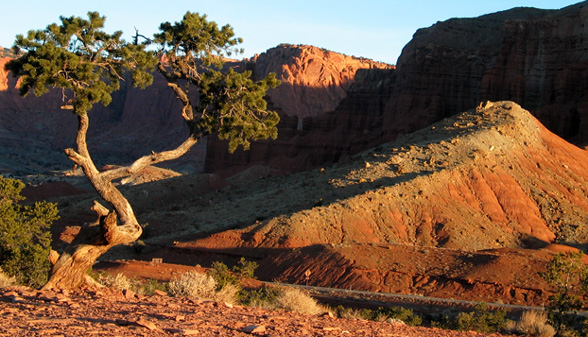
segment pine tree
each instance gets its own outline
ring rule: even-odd
[[[99,215],[96,224],[83,227],[80,233],[61,255],[54,267],[45,289],[77,288],[84,283],[85,273],[100,256],[113,246],[132,242],[138,239],[142,232],[130,203],[116,187],[113,181],[127,177],[150,165],[178,158],[191,149],[203,136],[214,134],[229,141],[229,150],[234,151],[239,145],[248,148],[251,140],[276,138],[279,118],[276,112],[268,110],[264,97],[268,89],[280,84],[273,73],[258,81],[252,81],[250,72],[240,73],[232,69],[225,69],[224,58],[239,50],[235,47],[243,40],[234,36],[233,29],[228,25],[220,27],[203,15],[187,12],[179,23],[161,23],[158,34],[140,43],[138,31],[132,44],[124,41],[120,30],[110,35],[103,31],[105,18],[96,12],[88,12],[88,20],[77,17],[60,17],[61,24],[50,24],[45,30],[29,31],[27,36],[18,35],[13,50],[21,57],[7,64],[6,68],[21,79],[21,93],[41,95],[57,87],[68,100],[63,108],[72,110],[77,118],[78,128],[75,138],[76,148],[65,149],[65,154],[81,168],[101,198],[113,208],[108,208],[95,201],[92,208]],[[111,93],[118,90],[129,72],[134,84],[142,88],[152,83],[154,69],[162,74],[182,104],[181,114],[185,121],[190,133],[186,140],[176,148],[158,153],[147,154],[129,165],[103,172],[99,171],[94,164],[86,142],[90,110],[96,103],[109,104],[112,99]],[[188,88],[195,88],[199,94],[198,104],[194,104],[188,93]]]

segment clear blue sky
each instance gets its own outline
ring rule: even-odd
[[[409,42],[416,30],[453,17],[473,17],[521,6],[549,9],[557,9],[580,2],[572,0],[504,0],[482,1],[444,0],[399,1],[393,0],[248,0],[160,0],[156,1],[96,0],[91,1],[79,0],[11,0],[3,5],[0,34],[0,47],[11,48],[15,34],[25,34],[28,30],[45,28],[49,23],[58,22],[59,16],[86,16],[87,11],[97,11],[107,17],[106,31],[122,30],[126,39],[130,40],[135,27],[144,35],[149,36],[156,32],[160,23],[165,21],[178,22],[186,11],[190,11],[208,15],[209,20],[215,21],[220,25],[231,24],[237,36],[244,38],[244,43],[240,46],[246,50],[241,57],[250,57],[282,43],[313,45],[349,55],[359,56],[395,64],[404,45]]]

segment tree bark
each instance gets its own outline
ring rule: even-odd
[[[116,213],[112,211],[104,214],[108,209],[96,203],[94,209],[98,208],[99,217],[99,221],[89,226],[84,226],[73,241],[60,256],[53,268],[51,276],[48,282],[44,285],[43,289],[47,290],[74,289],[82,287],[86,282],[86,273],[93,265],[98,258],[112,247],[116,245],[134,241],[141,235],[141,231],[138,231],[133,235],[120,231],[117,225],[117,220]]]

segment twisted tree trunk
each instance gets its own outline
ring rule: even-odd
[[[80,232],[68,247],[62,253],[53,267],[49,280],[42,289],[73,289],[82,287],[86,280],[86,273],[100,256],[114,246],[133,242],[141,236],[142,228],[138,223],[131,206],[129,202],[113,183],[114,180],[129,176],[152,164],[177,158],[186,153],[191,147],[197,143],[199,137],[191,136],[174,150],[158,153],[154,153],[140,158],[129,166],[103,172],[98,170],[92,160],[86,144],[86,136],[89,125],[89,120],[87,114],[80,114],[78,118],[78,129],[76,137],[76,150],[70,148],[65,150],[66,155],[77,165],[81,167],[88,179],[102,199],[112,206],[112,211],[95,201],[92,209],[98,214],[98,219],[94,224],[87,226],[82,226]]]

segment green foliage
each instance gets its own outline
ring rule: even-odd
[[[161,24],[159,34],[155,34],[154,42],[161,46],[159,54],[167,60],[165,65],[161,64],[159,69],[169,82],[174,84],[174,89],[184,104],[184,116],[189,120],[194,120],[192,134],[217,134],[220,139],[228,140],[231,153],[239,146],[249,149],[250,141],[277,137],[277,125],[279,118],[277,112],[268,110],[264,96],[269,88],[273,88],[280,84],[273,73],[256,82],[252,80],[250,70],[240,73],[231,68],[224,70],[224,58],[239,50],[234,47],[243,40],[234,36],[233,28],[228,25],[219,28],[216,23],[207,20],[207,16],[189,12],[184,15],[182,21],[172,24],[168,22]],[[199,102],[195,113],[187,93],[192,85],[199,91]],[[179,80],[185,80],[184,86]]]
[[[215,280],[217,284],[217,288],[220,289],[227,285],[238,285],[239,281],[236,275],[230,271],[227,265],[219,261],[215,261],[212,265],[212,269],[209,271],[209,275]]]
[[[242,256],[238,263],[231,269],[225,264],[219,261],[213,261],[212,268],[209,272],[210,276],[214,278],[218,285],[218,290],[228,285],[235,285],[240,287],[240,278],[255,278],[254,273],[258,267],[257,263],[252,261],[248,261]]]
[[[281,296],[282,292],[279,288],[275,287],[262,286],[261,288],[250,290],[244,290],[244,289],[239,292],[239,299],[240,303],[247,306],[260,307],[274,307],[276,304],[279,297]]]
[[[126,72],[131,71],[134,85],[144,88],[152,83],[151,70],[157,67],[183,104],[182,113],[190,129],[191,136],[197,138],[209,134],[217,134],[220,139],[227,140],[231,153],[240,146],[248,150],[251,140],[277,138],[278,112],[268,110],[264,97],[268,89],[273,88],[280,84],[273,73],[258,81],[251,80],[251,71],[239,72],[225,66],[224,58],[235,52],[243,52],[236,47],[243,39],[234,37],[233,28],[229,25],[220,27],[213,21],[208,21],[206,15],[187,12],[179,23],[163,22],[153,39],[139,44],[136,37],[134,45],[123,40],[121,30],[110,34],[103,31],[105,17],[96,12],[88,12],[88,20],[77,17],[60,17],[60,24],[50,24],[45,30],[30,30],[26,36],[17,35],[13,50],[21,57],[8,63],[5,67],[21,80],[21,94],[26,95],[32,91],[39,96],[54,88],[62,89],[64,97],[64,108],[72,108],[76,114],[86,114],[96,102],[107,105],[112,101],[111,92],[118,90]],[[199,92],[198,105],[192,103],[189,91],[193,86]]]
[[[145,282],[139,283],[137,287],[133,290],[140,294],[147,295],[152,295],[154,294],[156,290],[158,290],[166,292],[168,291],[167,283],[163,282],[159,282],[158,280],[154,279],[150,279]]]
[[[367,309],[369,308],[356,309],[349,307],[345,307],[341,305],[328,309],[341,318],[357,318],[378,321],[385,321],[391,319],[401,320],[403,322],[408,325],[415,326],[419,326],[423,324],[423,320],[422,317],[414,313],[412,309],[397,306],[391,307],[380,307],[376,309]]]
[[[254,279],[256,278],[254,274],[256,269],[260,266],[255,262],[253,261],[248,261],[243,257],[241,257],[241,258],[237,264],[232,268],[233,272],[237,273],[241,278],[250,278]]]
[[[88,12],[88,20],[77,17],[60,17],[61,24],[51,24],[42,30],[30,30],[26,36],[18,34],[12,51],[22,56],[8,63],[5,67],[12,71],[15,76],[21,79],[20,91],[22,95],[26,95],[32,90],[37,97],[47,92],[52,88],[60,88],[71,99],[74,112],[78,114],[85,114],[98,102],[108,105],[112,101],[111,93],[119,88],[125,71],[131,70],[134,84],[143,88],[152,83],[152,76],[149,72],[157,62],[154,52],[146,51],[144,44],[138,45],[130,44],[121,39],[122,31],[117,31],[110,35],[103,31],[105,17],[96,12]]]
[[[0,177],[0,265],[7,274],[16,278],[17,282],[33,287],[39,287],[46,282],[50,264],[48,259],[51,241],[51,234],[48,230],[53,221],[58,219],[58,212],[56,204],[45,202],[37,202],[32,206],[20,205],[20,201],[25,200],[21,193],[25,185],[19,180]]]
[[[389,319],[397,319],[403,321],[405,324],[413,326],[418,326],[422,324],[422,318],[418,315],[414,314],[413,310],[407,308],[401,307],[380,307],[372,312],[372,319],[379,321]]]
[[[476,331],[486,333],[498,332],[505,328],[507,324],[506,315],[506,309],[502,309],[490,310],[485,303],[480,303],[475,306],[474,311],[459,313],[456,317],[448,316],[444,316],[440,322],[436,322],[432,325],[447,329],[469,331]]]
[[[225,25],[219,29],[218,25],[213,21],[208,21],[207,16],[196,13],[187,12],[181,21],[173,24],[169,22],[165,22],[160,25],[160,33],[154,35],[154,42],[163,46],[166,55],[170,61],[170,66],[177,68],[193,63],[198,59],[202,61],[206,66],[220,61],[218,56],[230,55],[234,52],[243,52],[233,47],[242,42],[242,38],[234,38],[234,33],[231,25]]]
[[[546,271],[539,273],[547,282],[555,288],[555,294],[549,297],[549,305],[547,306],[550,320],[554,326],[560,333],[564,330],[572,328],[575,320],[575,312],[582,309],[584,306],[583,297],[588,295],[588,267],[582,262],[583,252],[568,252],[555,254],[553,258],[546,266]]]

